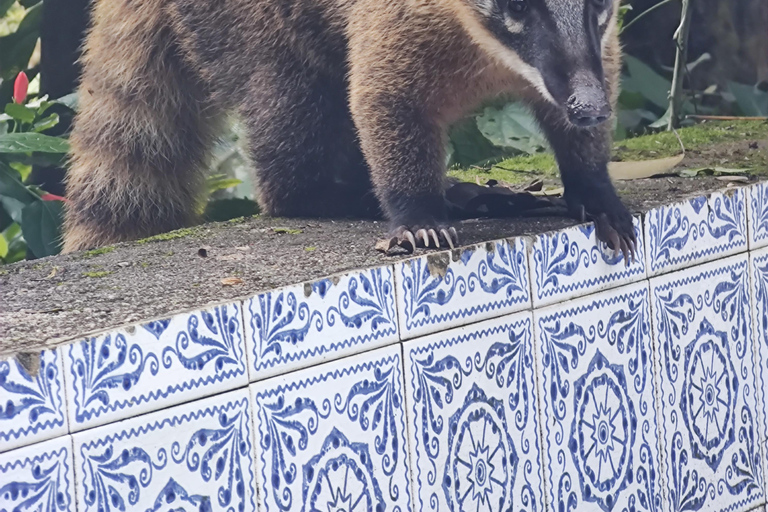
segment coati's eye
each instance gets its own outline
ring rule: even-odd
[[[521,14],[528,10],[528,5],[527,0],[507,0],[507,8],[511,13],[516,14]]]
[[[609,0],[591,0],[593,5],[596,9],[601,10],[605,9],[608,5],[609,4]]]

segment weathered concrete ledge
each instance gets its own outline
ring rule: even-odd
[[[374,250],[375,241],[385,233],[385,224],[375,222],[299,220],[255,218],[234,222],[204,225],[138,242],[121,244],[103,249],[0,267],[0,356],[49,348],[83,336],[232,300],[287,285],[311,281],[346,271],[389,264],[409,256],[386,256]],[[683,179],[671,177],[617,184],[619,191],[632,212],[642,213],[660,205],[725,188],[726,183],[714,178]],[[515,236],[536,234],[573,225],[572,221],[562,218],[522,219],[468,221],[461,224],[462,244],[472,244]]]

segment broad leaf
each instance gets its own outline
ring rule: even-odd
[[[29,124],[34,122],[35,118],[35,112],[23,105],[15,103],[8,103],[5,108],[5,113],[14,119],[14,120]]]
[[[59,254],[61,247],[61,227],[63,219],[63,201],[44,201],[40,200],[27,205],[22,212],[21,228],[29,249],[35,257],[39,258]]]
[[[0,235],[0,258],[4,258],[7,256],[8,252],[8,244],[5,238],[1,233]]]
[[[30,152],[53,153],[63,154],[69,152],[69,144],[67,140],[62,138],[43,135],[36,133],[9,133],[0,136],[0,153],[26,153]]]

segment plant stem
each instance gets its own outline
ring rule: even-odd
[[[669,131],[679,126],[679,122],[682,100],[683,83],[686,70],[688,47],[688,39],[689,35],[692,10],[692,0],[682,0],[682,6],[681,21],[674,37],[676,41],[676,55],[674,72],[670,96],[670,114],[668,126]]]

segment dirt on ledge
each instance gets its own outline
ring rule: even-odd
[[[282,286],[311,281],[346,271],[384,265],[410,256],[385,256],[374,249],[375,242],[387,231],[383,223],[356,221],[290,220],[259,217],[242,221],[205,225],[160,237],[166,239],[120,244],[106,249],[49,258],[0,267],[0,357],[52,347],[81,336],[248,296]],[[654,207],[724,188],[728,184],[714,178],[685,179],[674,177],[617,183],[620,195],[631,210],[640,213]],[[467,221],[457,225],[463,245],[521,235],[536,234],[573,225],[572,221],[557,216],[528,219]]]

